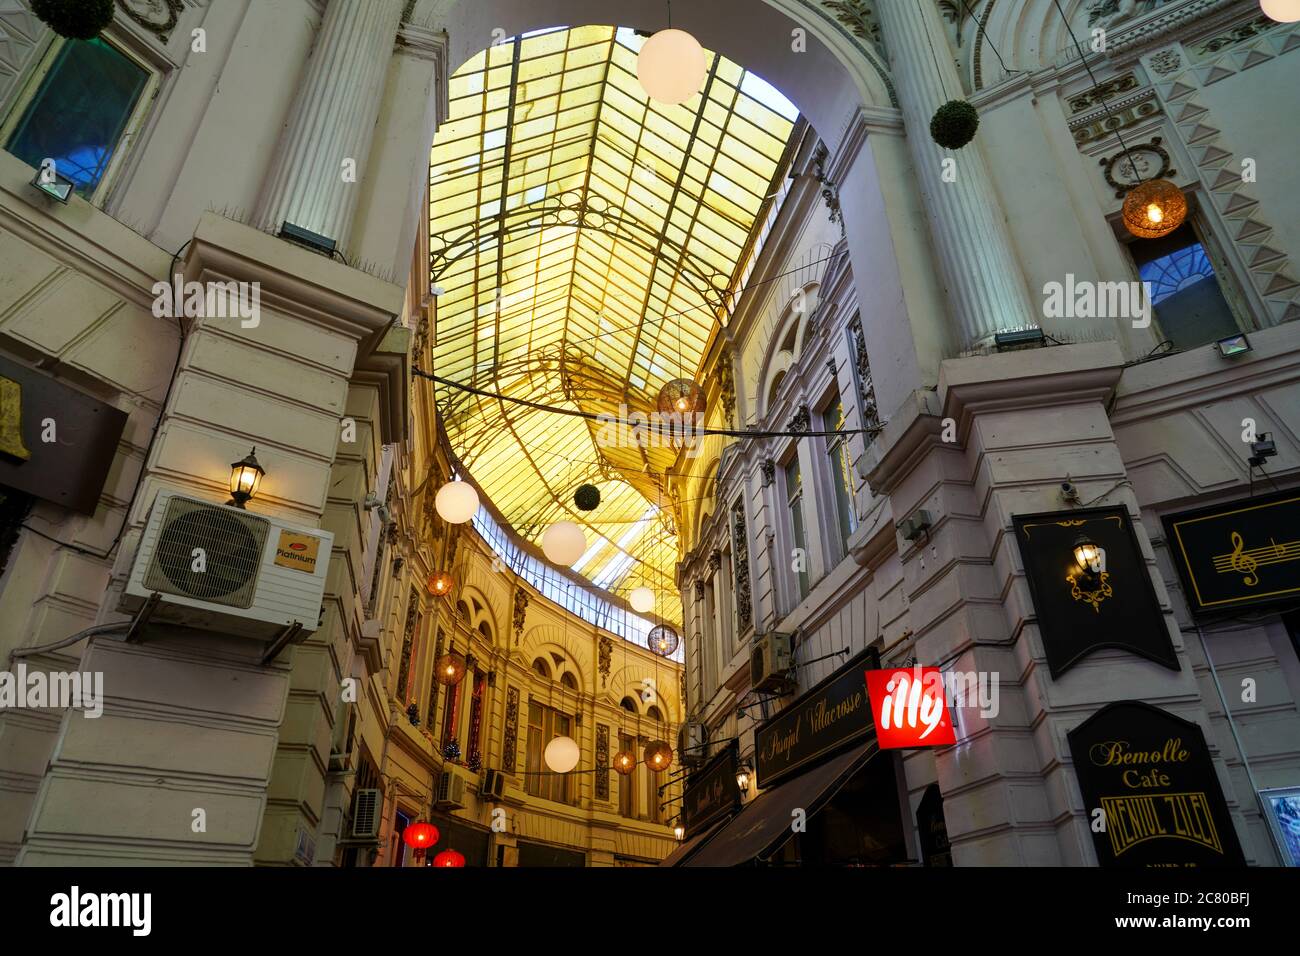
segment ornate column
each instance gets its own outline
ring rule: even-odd
[[[370,147],[403,6],[402,0],[329,0],[303,79],[283,131],[255,216],[255,224],[261,229],[275,232],[286,221],[335,240],[343,248],[349,232]],[[344,160],[355,160],[355,177],[345,177]]]
[[[928,124],[935,110],[947,100],[963,98],[963,87],[951,55],[940,16],[933,0],[875,4],[884,30],[907,133],[907,138],[928,215],[930,230],[962,346],[966,348],[987,344],[998,330],[1038,324],[1039,312],[1033,307],[1011,243],[1010,234],[977,140],[956,153],[945,151],[931,140]],[[955,181],[944,182],[943,159],[956,158]]]

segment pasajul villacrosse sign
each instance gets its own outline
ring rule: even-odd
[[[782,779],[842,749],[849,744],[868,737],[874,729],[863,674],[864,669],[878,666],[878,654],[872,649],[868,649],[818,684],[760,727],[756,735],[756,770],[758,786],[765,789]]]
[[[1245,866],[1245,861],[1201,727],[1142,701],[1122,701],[1107,705],[1067,735],[1100,865],[1107,867],[1218,867]]]

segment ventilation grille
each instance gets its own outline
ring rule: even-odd
[[[237,515],[228,510],[173,497],[169,502],[144,582],[147,590],[180,595],[230,607],[249,608],[254,598],[258,571],[269,528],[267,519],[254,515]],[[202,549],[201,562],[195,550]]]

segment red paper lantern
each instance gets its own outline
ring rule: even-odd
[[[447,849],[434,856],[433,863],[433,867],[451,867],[453,868],[465,866],[465,857],[460,853],[453,849]]]
[[[402,836],[404,843],[409,847],[415,850],[423,850],[436,844],[439,837],[439,830],[431,823],[423,822],[411,823],[403,829]]]

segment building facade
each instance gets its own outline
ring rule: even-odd
[[[471,525],[447,525],[432,503],[460,466],[427,373],[439,372],[439,292],[430,280],[430,144],[448,130],[452,75],[495,43],[568,24],[658,29],[659,12],[633,0],[166,0],[117,0],[114,20],[93,43],[56,37],[23,0],[0,1],[0,375],[19,438],[5,437],[0,639],[6,666],[101,675],[103,716],[43,705],[0,708],[0,860],[13,864],[410,865],[402,829],[425,818],[481,865],[645,864],[670,854],[685,757],[696,776],[753,763],[743,807],[806,785],[811,835],[789,841],[787,823],[753,848],[714,828],[690,852],[715,861],[1095,865],[1104,860],[1070,739],[1109,706],[1136,700],[1198,727],[1225,810],[1213,818],[1254,866],[1287,861],[1268,793],[1300,786],[1300,667],[1291,560],[1300,366],[1300,228],[1293,128],[1300,30],[1263,17],[1255,0],[719,1],[676,11],[675,24],[769,83],[799,107],[779,178],[701,341],[710,427],[764,437],[714,435],[673,462],[656,506],[671,516],[686,663],[650,654],[621,594],[543,564],[537,527],[513,529],[489,500]],[[160,491],[220,503],[250,447],[265,471],[249,512],[328,537],[321,620],[288,647],[154,623],[139,631],[120,607]],[[996,689],[997,709],[962,708],[956,744],[876,754],[856,731],[774,775],[761,747],[797,709],[860,668],[908,664],[973,675]],[[1021,530],[1025,517],[1111,508],[1137,556],[1118,592],[1148,592],[1160,620],[1132,642],[1156,647],[1144,656],[1116,640],[1061,662]],[[1180,515],[1246,508],[1255,496],[1278,506],[1270,537],[1216,541],[1199,557],[1171,544]],[[1160,241],[1133,240],[1120,221],[1124,192],[1151,177],[1175,181],[1190,204],[1186,224]],[[977,138],[961,150],[940,149],[928,131],[936,107],[966,97],[981,117]],[[668,776],[608,771],[610,756],[663,739],[678,753]],[[1199,605],[1194,558],[1241,576],[1225,615]],[[579,773],[547,774],[541,751],[555,735],[578,741]],[[236,290],[225,310],[161,291],[190,282]],[[75,190],[65,204],[38,188],[49,157]],[[440,684],[434,665],[454,651],[465,669],[458,684]],[[86,480],[67,489],[33,471],[44,464]],[[1271,601],[1258,601],[1259,569],[1277,577]],[[1117,293],[1145,281],[1149,300]]]

